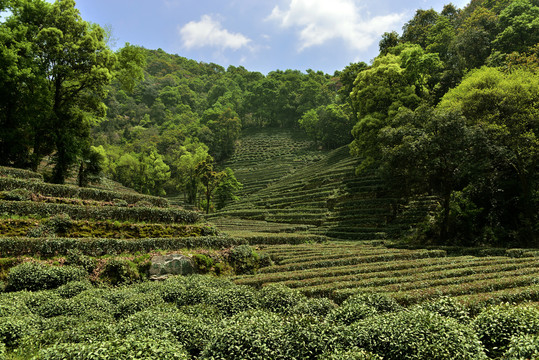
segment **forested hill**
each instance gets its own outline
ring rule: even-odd
[[[420,9],[404,26],[401,33],[385,33],[380,40],[380,53],[371,64],[356,62],[330,75],[315,71],[277,70],[266,75],[238,67],[204,63],[128,44],[114,53],[108,48],[106,31],[81,19],[74,0],[59,0],[52,4],[38,0],[0,1],[0,9],[10,13],[0,24],[0,164],[42,170],[50,180],[61,184],[71,174],[77,173],[80,185],[86,184],[99,172],[138,191],[156,195],[184,193],[186,201],[210,211],[217,195],[230,202],[239,186],[231,171],[220,172],[213,170],[231,156],[242,131],[251,128],[294,128],[305,132],[319,148],[331,149],[350,144],[352,155],[362,159],[357,171],[375,171],[383,182],[385,191],[405,200],[427,195],[439,198],[439,209],[423,228],[420,237],[462,244],[506,243],[536,246],[539,220],[539,141],[536,134],[539,130],[539,0],[473,0],[461,10],[448,3],[441,12]]]

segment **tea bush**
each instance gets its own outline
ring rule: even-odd
[[[379,355],[388,360],[412,360],[427,359],[432,360],[465,359],[473,360],[486,359],[482,344],[472,329],[450,318],[446,318],[434,313],[420,309],[378,315],[356,322],[350,328],[354,345]]]
[[[332,352],[327,352],[322,355],[319,359],[330,360],[381,360],[383,359],[379,356],[366,351],[366,350],[355,347],[351,349],[347,350],[336,350]]]
[[[29,317],[11,316],[7,316],[5,317],[0,317],[0,344],[1,344],[8,348],[13,348],[17,346],[20,339],[25,336],[28,332],[30,327],[29,325],[31,321]]]
[[[292,314],[313,316],[322,317],[326,316],[338,306],[331,300],[327,298],[309,298],[304,301],[297,303],[291,310]]]
[[[342,324],[349,325],[359,320],[374,316],[379,312],[373,307],[363,303],[358,303],[352,302],[350,303],[344,303],[339,307],[334,309],[327,317],[328,321],[334,322]]]
[[[305,302],[307,298],[297,290],[289,288],[285,286],[277,284],[272,284],[262,288],[259,292],[260,305],[262,309],[279,313],[288,313],[297,305],[301,302]]]
[[[129,360],[133,359],[142,360],[152,360],[156,359],[165,360],[185,360],[190,359],[188,355],[181,347],[178,343],[167,339],[154,339],[140,338],[136,336],[129,336],[126,338],[118,338],[111,340],[92,343],[73,343],[57,344],[45,349],[40,350],[35,359],[46,360],[107,360],[111,359],[120,360]]]
[[[513,336],[517,336],[531,334],[537,334],[539,331],[539,309],[531,307],[504,304],[493,306],[486,309],[482,312],[474,319],[473,324],[480,339],[486,348],[490,356],[493,357],[501,355],[503,351],[510,343]]]
[[[0,176],[9,177],[5,180],[19,180],[16,178],[27,179],[34,179],[34,181],[38,180],[43,181],[43,177],[41,174],[28,170],[23,169],[0,166]]]
[[[278,314],[258,310],[254,311],[244,312],[225,320],[220,324],[220,330],[205,349],[202,354],[202,358],[229,360],[241,359],[248,360],[259,360],[284,359],[284,331],[279,325],[282,319]]]
[[[539,359],[539,333],[533,335],[524,335],[516,336],[512,337],[508,346],[502,358],[504,360],[514,360]]]
[[[470,320],[469,312],[462,304],[458,302],[453,298],[447,296],[443,296],[435,300],[429,301],[418,306],[421,308],[433,312],[437,313],[443,316],[453,318],[462,323],[468,323]]]
[[[6,290],[11,291],[29,290],[34,291],[48,289],[53,289],[72,281],[79,281],[84,279],[87,275],[85,271],[79,267],[65,266],[50,266],[32,262],[26,262],[11,268],[8,274]]]

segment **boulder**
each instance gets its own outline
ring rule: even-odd
[[[177,254],[170,254],[172,255],[156,256],[152,257],[151,262],[151,266],[149,271],[151,277],[159,277],[165,275],[189,275],[195,273],[195,267],[193,261],[188,257],[183,255]]]

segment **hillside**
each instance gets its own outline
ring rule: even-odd
[[[231,161],[226,164],[234,170],[246,189],[241,200],[210,216],[211,221],[219,225],[221,229],[237,234],[242,231],[267,232],[287,232],[300,230],[308,233],[322,235],[338,239],[361,240],[386,239],[397,230],[414,225],[425,215],[425,205],[434,205],[434,200],[425,199],[416,203],[409,212],[401,212],[396,218],[393,211],[398,201],[385,195],[379,179],[371,170],[357,176],[355,172],[359,160],[350,156],[348,146],[331,151],[306,152],[304,147],[293,144],[306,144],[299,141],[296,132],[281,129],[277,131],[270,130],[252,131],[244,135]],[[284,224],[301,227],[292,230]],[[262,227],[260,221],[266,221]],[[312,153],[316,156],[314,162]]]

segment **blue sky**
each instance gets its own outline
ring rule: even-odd
[[[351,62],[363,61],[368,62],[377,55],[380,36],[387,31],[395,30],[400,33],[404,23],[410,19],[418,8],[441,10],[448,1],[438,0],[254,0],[77,0],[77,6],[84,20],[111,27],[116,49],[127,42],[150,49],[160,48],[166,51],[199,61],[218,63],[226,68],[228,65],[243,66],[249,70],[265,73],[276,69],[321,70],[332,75],[335,70],[341,70]],[[465,6],[468,0],[454,0],[453,4],[459,7]]]

